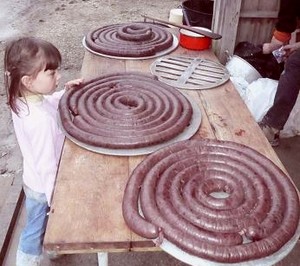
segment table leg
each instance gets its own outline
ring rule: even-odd
[[[97,253],[98,261],[98,266],[108,266],[108,253],[106,252],[99,252]]]

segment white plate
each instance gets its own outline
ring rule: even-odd
[[[172,34],[173,38],[173,41],[172,46],[171,46],[167,49],[159,52],[154,55],[141,57],[131,57],[117,56],[109,55],[101,53],[94,51],[87,46],[86,41],[86,37],[83,38],[82,43],[85,49],[91,53],[96,55],[114,59],[125,59],[136,60],[149,59],[159,57],[167,54],[170,53],[175,50],[178,46],[179,42],[177,38],[174,34]]]
[[[300,222],[296,231],[293,237],[280,249],[276,252],[271,255],[264,258],[257,259],[249,261],[234,263],[223,263],[210,261],[193,255],[189,254],[170,242],[164,238],[162,245],[161,243],[160,248],[172,256],[181,261],[190,265],[195,266],[271,266],[282,260],[286,256],[289,254],[296,244],[300,236]]]
[[[131,149],[112,149],[97,147],[90,145],[84,143],[71,136],[68,132],[64,129],[58,114],[58,119],[62,129],[64,133],[71,141],[80,146],[86,149],[94,152],[108,155],[123,156],[134,156],[150,154],[151,153],[170,144],[183,140],[190,139],[198,130],[200,126],[202,118],[201,116],[201,112],[196,102],[189,97],[190,96],[184,95],[189,101],[192,105],[193,113],[191,121],[188,127],[181,133],[174,138],[160,144],[150,146],[146,147]]]

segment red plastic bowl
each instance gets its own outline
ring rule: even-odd
[[[189,31],[185,29],[180,29],[180,34],[179,38],[180,38],[179,42],[182,47],[192,50],[204,50],[210,48],[211,44],[212,41],[210,37],[205,37],[207,36],[202,35]],[[209,32],[210,30],[205,28],[199,27],[194,27],[192,28],[204,30]]]

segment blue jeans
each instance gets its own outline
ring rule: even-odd
[[[38,193],[33,191],[24,185],[24,190],[26,197],[25,201],[27,218],[26,220],[26,224],[21,234],[18,249],[24,253],[30,255],[38,256],[42,254],[43,242],[45,232],[48,218],[47,212],[48,214],[49,209],[47,201],[45,194]]]
[[[300,48],[293,53],[289,56],[285,64],[285,69],[280,77],[277,90],[274,101],[273,106],[269,109],[267,113],[261,121],[274,128],[281,130],[284,126],[296,102],[299,93],[300,87]]]

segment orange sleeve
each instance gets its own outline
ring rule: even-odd
[[[275,30],[273,34],[273,35],[277,40],[282,42],[284,43],[288,42],[291,38],[291,33],[283,32],[276,30]]]

